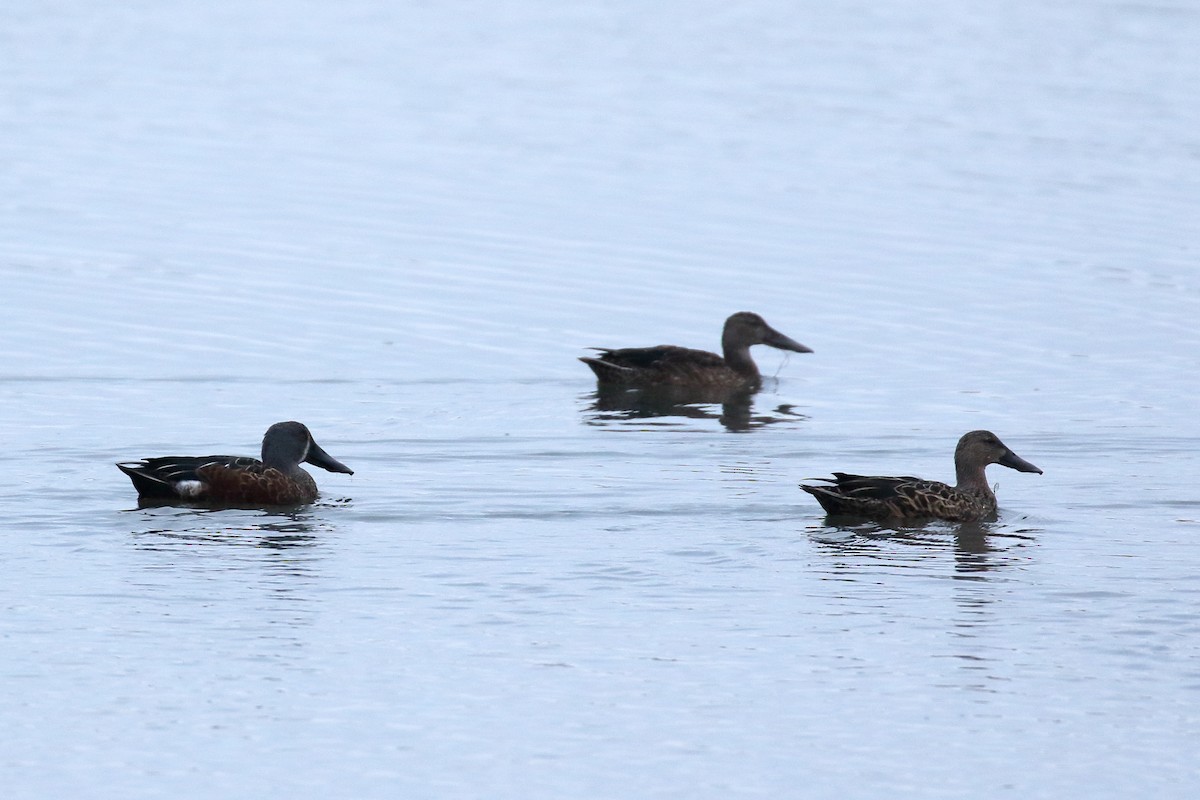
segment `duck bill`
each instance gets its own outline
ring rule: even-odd
[[[776,348],[801,353],[810,353],[815,352],[810,348],[773,329],[769,329],[763,339],[763,343]]]
[[[328,471],[337,473],[354,474],[352,470],[331,456],[318,445],[314,441],[310,445],[305,461],[315,466],[319,467]]]
[[[1006,454],[999,459],[997,463],[1001,465],[1021,472],[1043,474],[1042,470],[1031,463],[1018,456],[1010,450]]]

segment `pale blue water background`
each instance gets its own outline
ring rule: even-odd
[[[4,797],[691,798],[768,797],[1193,797],[1200,789],[1200,472],[1197,220],[1200,216],[1200,9],[1193,3],[318,3],[12,4],[0,25],[0,504],[0,776]],[[582,348],[670,343],[715,349],[724,316],[746,308],[817,352],[793,357],[758,348],[768,386],[741,416],[708,406],[657,418],[597,408]],[[167,453],[254,452],[267,425],[295,417],[356,475],[316,474],[323,500],[294,514],[138,507],[113,461]],[[835,469],[952,477],[951,449],[962,431],[989,427],[1045,475],[993,469],[1002,516],[984,528],[831,528],[797,482]]]

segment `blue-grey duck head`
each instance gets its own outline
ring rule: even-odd
[[[275,423],[265,433],[262,445],[262,460],[265,465],[287,472],[295,468],[303,461],[331,472],[353,474],[352,470],[325,452],[314,440],[309,430],[303,423],[293,421]]]
[[[759,344],[765,344],[779,349],[800,353],[812,353],[812,349],[794,340],[773,328],[758,314],[751,312],[739,312],[732,315],[726,320],[722,337],[722,344],[725,349],[738,349]]]

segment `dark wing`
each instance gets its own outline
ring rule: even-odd
[[[580,358],[591,367],[600,381],[620,383],[632,383],[647,382],[658,383],[689,382],[713,370],[722,371],[728,370],[723,358],[715,353],[670,345],[661,345],[656,347],[611,349],[596,348],[599,356]]]
[[[141,497],[167,499],[179,499],[180,495],[176,488],[177,483],[188,481],[204,481],[197,471],[206,465],[217,464],[232,467],[250,468],[261,463],[255,458],[221,455],[199,457],[183,456],[153,457],[134,462],[117,463],[118,468],[130,478]]]
[[[846,473],[833,472],[834,478],[831,482],[835,483],[837,492],[844,495],[875,500],[888,500],[905,494],[904,488],[910,485],[932,483],[913,476],[864,476]]]
[[[724,359],[716,353],[670,345],[661,345],[656,347],[611,349],[598,349],[600,359],[612,365],[630,369],[665,369],[684,366],[719,367],[724,365]]]
[[[801,485],[803,489],[816,497],[827,513],[884,518],[919,518],[966,519],[977,517],[983,511],[974,498],[944,483],[907,476],[863,476],[845,473],[833,473],[834,479],[822,479],[833,486],[815,486]]]

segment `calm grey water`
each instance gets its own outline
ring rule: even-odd
[[[68,0],[17,4],[0,25],[0,432],[0,643],[0,780],[5,798],[90,797],[728,798],[733,797],[1193,797],[1200,789],[1200,428],[1200,277],[1196,221],[1200,210],[1200,8],[1189,2],[638,3],[126,2],[119,7]],[[815,354],[755,353],[769,381],[749,409],[696,405],[657,415],[598,401],[583,348],[671,343],[715,349],[725,315],[755,310]],[[115,460],[174,453],[254,453],[269,423],[295,418],[356,475],[316,473],[323,499],[294,513],[139,507]],[[985,426],[1046,472],[1039,477],[993,467],[1001,518],[984,526],[832,527],[796,483],[837,469],[950,478],[957,436]]]

